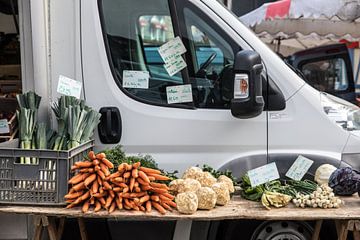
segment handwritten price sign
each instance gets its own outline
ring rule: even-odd
[[[76,97],[76,98],[80,99],[82,86],[81,82],[68,78],[64,76],[60,75],[59,78],[57,90],[57,92],[64,95]]]
[[[188,102],[192,102],[193,100],[192,93],[192,89],[190,84],[186,84],[188,85],[183,85],[168,87],[166,88],[167,96],[167,100],[169,104],[180,103]]]

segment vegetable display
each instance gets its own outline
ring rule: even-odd
[[[305,195],[306,194],[299,194],[293,199],[293,203],[298,207],[305,208],[305,207],[320,208],[339,208],[342,203],[342,202],[339,198],[335,196],[332,189],[325,184],[324,184],[319,187],[313,193]]]
[[[111,173],[111,169],[114,169],[114,164],[106,158],[106,154],[102,153],[96,154],[92,151],[88,155],[89,161],[77,162],[70,168],[77,173],[68,182],[73,186],[65,197],[68,204],[67,208],[71,208],[75,206],[82,205],[82,210],[85,214],[92,206],[95,212],[105,209],[110,213],[114,212],[116,208],[119,209],[133,210],[146,212],[150,212],[154,208],[163,215],[168,211],[172,211],[172,208],[176,208],[176,203],[173,201],[175,197],[169,193],[169,189],[167,185],[161,182],[170,180],[158,170],[142,166],[140,161],[132,164],[122,163]]]

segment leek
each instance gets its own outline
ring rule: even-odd
[[[18,109],[16,113],[19,121],[19,130],[20,144],[20,148],[25,149],[32,149],[32,140],[35,129],[36,123],[36,118],[37,110],[28,109],[23,107],[21,107],[19,111]],[[30,164],[31,162],[30,157],[21,157],[20,159],[20,163],[23,164]]]

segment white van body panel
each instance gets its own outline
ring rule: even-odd
[[[197,110],[154,106],[139,102],[125,95],[117,85],[111,72],[109,65],[104,43],[99,16],[97,0],[84,2],[82,9],[83,24],[82,28],[83,44],[83,60],[86,100],[89,105],[97,109],[106,106],[117,106],[123,119],[122,124],[123,131],[121,143],[128,154],[144,153],[153,155],[160,167],[170,170],[177,170],[182,171],[189,166],[206,163],[216,167],[220,166],[242,154],[249,154],[255,151],[266,155],[266,112],[255,118],[242,120],[233,117],[230,110],[196,109]],[[107,147],[97,142],[99,148]],[[266,163],[266,157],[262,163]]]

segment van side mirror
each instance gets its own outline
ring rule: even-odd
[[[235,73],[234,84],[233,98],[231,101],[231,112],[233,116],[238,118],[245,119],[256,117],[262,113],[264,106],[264,100],[262,94],[262,87],[261,74],[263,67],[261,60],[260,55],[254,51],[248,50],[244,50],[237,53],[235,60],[234,67],[234,75]]]

